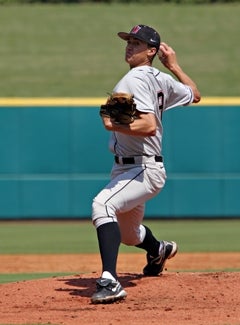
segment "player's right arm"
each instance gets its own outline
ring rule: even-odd
[[[180,82],[188,86],[192,89],[193,97],[193,102],[196,103],[200,101],[201,97],[200,93],[195,83],[182,69],[178,63],[175,51],[169,46],[166,43],[162,42],[160,46],[159,53],[159,58],[162,64],[170,71],[171,71]]]

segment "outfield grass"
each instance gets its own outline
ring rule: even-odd
[[[240,20],[240,3],[224,5],[174,5],[170,4],[158,5],[123,4],[41,5],[23,5],[1,6],[0,15],[0,37],[1,41],[0,56],[0,97],[98,97],[103,97],[107,95],[121,76],[129,69],[124,61],[124,42],[116,36],[118,31],[128,31],[134,24],[143,23],[151,25],[159,30],[163,40],[172,45],[177,51],[181,65],[196,81],[203,96],[239,96],[239,89],[240,79],[238,65],[240,50],[239,40]],[[156,66],[161,67],[160,63],[156,61]]]
[[[9,221],[0,223],[0,236],[1,240],[0,249],[0,254],[49,254],[98,253],[98,248],[95,230],[90,221],[34,221],[24,222]],[[148,220],[145,222],[159,239],[172,239],[177,241],[181,252],[240,252],[239,230],[240,228],[240,220],[234,220]],[[0,274],[0,283],[4,283],[35,279],[61,275],[67,275],[70,273],[40,273],[34,274]],[[122,245],[120,249],[120,253],[135,253],[139,251],[137,248]]]
[[[48,221],[18,222],[0,222],[0,235],[1,241],[0,250],[0,254],[49,254],[94,253],[98,252],[98,248],[95,230],[90,221],[68,221],[64,222],[58,221],[52,222]],[[157,237],[163,239],[172,239],[178,242],[181,252],[240,252],[240,243],[239,239],[240,231],[240,219],[235,220],[178,220],[168,221],[164,220],[146,221],[145,224],[149,226]],[[136,252],[137,248],[122,245],[120,251],[123,252]]]
[[[21,273],[14,274],[10,273],[12,274],[0,274],[0,284],[8,283],[13,282],[23,281],[28,280],[40,279],[52,277],[70,275],[70,273],[34,273],[30,274],[30,273],[21,274]]]

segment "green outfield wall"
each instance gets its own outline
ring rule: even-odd
[[[89,99],[85,98],[77,99],[60,99],[48,98],[42,99],[0,98],[0,219],[40,218],[83,218],[91,216],[92,199],[108,181],[113,157],[107,149],[109,133],[103,129],[98,112],[99,105],[104,102],[106,98]],[[160,195],[147,203],[146,217],[176,218],[209,217],[240,217],[240,98],[207,98],[202,100],[201,105],[173,109],[164,113],[164,136],[163,151],[168,177],[165,187]]]

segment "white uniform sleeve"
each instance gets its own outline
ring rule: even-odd
[[[183,84],[175,79],[169,75],[168,75],[165,86],[167,89],[167,96],[165,96],[165,102],[164,109],[167,110],[173,108],[177,106],[185,106],[191,104],[193,101],[193,94],[192,89],[188,86]]]
[[[149,84],[145,82],[144,78],[142,77],[142,73],[137,71],[134,74],[130,72],[125,76],[128,76],[124,78],[118,83],[114,89],[114,92],[125,92],[130,93],[134,95],[134,102],[135,100],[137,110],[148,113],[150,112],[154,113],[154,105],[153,100],[155,96],[153,94],[153,89],[149,89]]]
[[[167,110],[179,106],[184,106],[192,103],[193,99],[193,94],[191,88],[188,86],[183,84],[175,79],[171,75],[161,72],[154,68],[149,67],[140,67],[130,70],[119,82],[114,88],[114,92],[125,92],[133,94],[136,105],[137,110],[148,113],[150,112],[154,113],[159,106],[158,99],[158,94],[161,93],[163,94],[163,110]]]

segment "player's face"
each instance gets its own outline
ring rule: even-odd
[[[149,52],[150,50],[147,43],[137,39],[131,37],[127,42],[125,57],[126,62],[130,65],[131,68],[143,65],[149,65]]]

